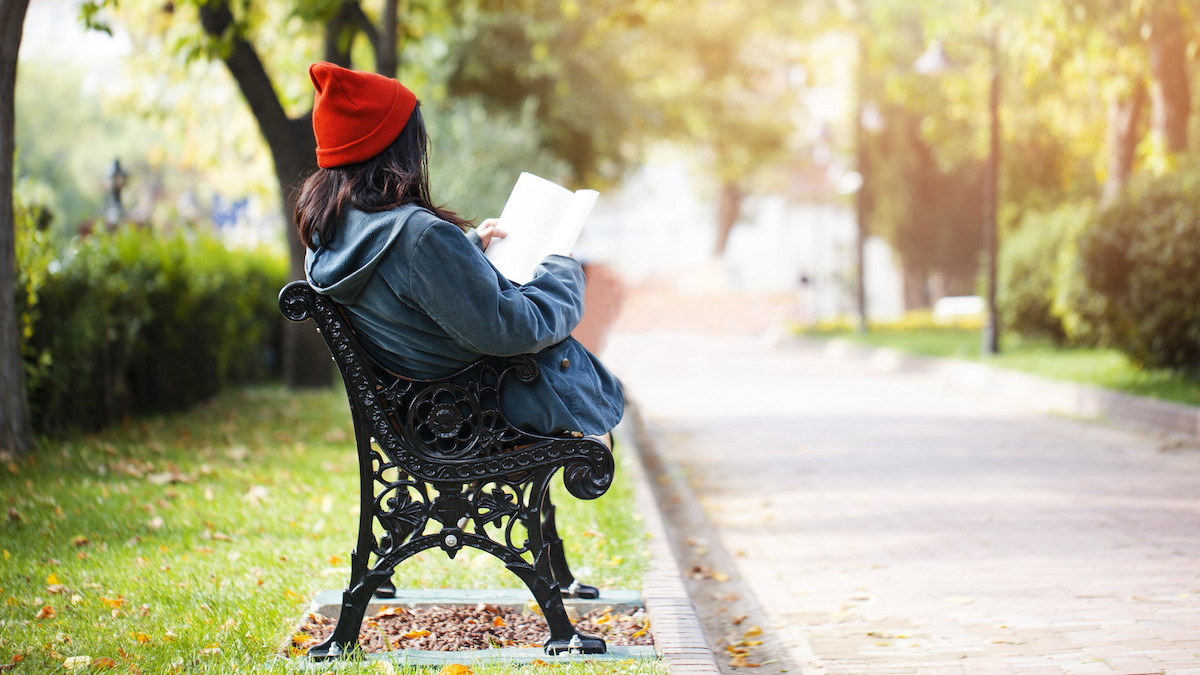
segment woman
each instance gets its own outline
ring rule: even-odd
[[[505,236],[491,219],[472,231],[468,221],[434,205],[430,197],[427,160],[429,145],[416,96],[394,79],[319,62],[309,69],[316,91],[313,114],[319,170],[305,181],[294,213],[301,240],[307,244],[306,275],[311,287],[344,306],[365,351],[384,368],[415,378],[435,378],[448,375],[484,357],[532,354],[543,374],[533,385],[508,380],[500,404],[510,423],[535,433],[600,435],[609,431],[622,417],[624,401],[620,383],[570,335],[582,317],[585,280],[578,262],[568,257],[548,255],[531,281],[518,287],[500,275],[482,254],[492,238]]]

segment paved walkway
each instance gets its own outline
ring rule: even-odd
[[[724,667],[754,665],[755,649],[782,644],[783,659],[760,670],[837,674],[1095,673],[1200,675],[1200,449],[1159,443],[1153,436],[1041,415],[947,390],[920,375],[880,374],[854,362],[830,362],[811,346],[768,347],[761,337],[652,332],[613,335],[605,357],[640,405],[650,438],[665,464],[682,472],[707,515],[712,532],[690,532],[687,542],[700,552],[716,545],[728,553],[729,570],[691,569],[712,593],[699,602],[711,622],[727,622],[717,646]],[[740,584],[751,591],[762,613],[768,645],[740,633],[748,623],[732,615],[737,595],[720,591]]]

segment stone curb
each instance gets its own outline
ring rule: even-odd
[[[633,421],[637,411],[627,410],[625,420],[614,430],[619,443],[630,451],[624,454],[628,471],[635,488],[635,505],[648,535],[647,548],[650,555],[650,565],[643,577],[642,600],[650,618],[657,648],[672,675],[717,674],[721,672],[705,637],[703,630],[685,586],[664,525],[664,520],[649,484]]]
[[[802,339],[798,343],[822,348],[826,357],[834,360],[851,359],[868,362],[873,369],[882,372],[910,372],[930,374],[951,389],[994,398],[1035,411],[1088,419],[1104,419],[1150,431],[1200,437],[1200,407],[1196,407],[1126,394],[1096,386],[1055,380],[977,362],[913,355],[892,348],[857,345],[841,338],[820,342]]]

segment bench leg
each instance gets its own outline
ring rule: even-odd
[[[541,528],[542,539],[549,546],[550,565],[554,580],[558,583],[562,597],[568,597],[586,599],[597,599],[600,594],[596,587],[579,583],[571,572],[565,554],[564,543],[557,531],[555,519],[555,508],[548,493],[544,501],[542,513]]]
[[[340,657],[360,648],[358,636],[371,597],[380,584],[386,581],[390,584],[391,569],[384,571],[372,570],[368,568],[366,559],[355,552],[352,556],[352,571],[350,584],[344,594],[338,620],[333,633],[324,641],[308,650],[308,656],[315,660],[325,660]]]

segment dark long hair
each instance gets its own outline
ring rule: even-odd
[[[379,212],[409,204],[415,204],[429,210],[440,218],[461,227],[471,227],[471,222],[461,218],[453,212],[434,205],[430,195],[428,169],[429,142],[418,103],[401,133],[389,146],[377,155],[360,163],[318,170],[306,179],[297,200],[293,216],[302,242],[310,248],[329,241],[344,217],[347,206],[366,212]]]

